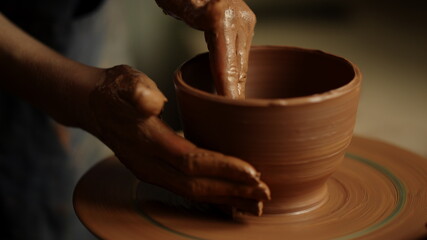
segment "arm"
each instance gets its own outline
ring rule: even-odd
[[[26,34],[10,22],[0,12],[0,89],[2,89],[24,99],[42,109],[59,121],[67,125],[83,127],[88,121],[87,116],[88,116],[89,108],[87,100],[90,92],[99,81],[101,81],[102,71],[103,70],[81,64],[66,58],[47,47]]]
[[[262,207],[260,201],[268,199],[270,194],[268,188],[260,179],[254,168],[242,160],[199,148],[176,134],[157,117],[161,110],[166,99],[152,80],[142,73],[128,66],[123,65],[105,69],[96,68],[81,64],[64,57],[45,46],[21,31],[0,14],[0,89],[20,97],[45,111],[61,123],[85,129],[97,137],[113,150],[120,160],[125,165],[140,179],[166,188],[174,192],[199,201],[231,205],[243,211],[261,215]]]
[[[243,0],[156,0],[157,4],[168,14],[184,21],[190,26],[205,32],[205,37],[210,53],[211,68],[215,79],[217,92],[221,95],[233,98],[245,98],[245,85],[247,76],[249,52],[253,36],[256,19],[255,15],[245,3]]]

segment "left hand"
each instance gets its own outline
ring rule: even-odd
[[[151,79],[145,74],[125,65],[121,65],[104,70],[98,85],[93,89],[90,95],[90,118],[86,125],[88,130],[111,148],[123,164],[140,180],[163,187],[171,191],[197,201],[231,206],[242,212],[248,212],[258,216],[262,214],[263,201],[270,200],[270,192],[268,186],[260,180],[259,173],[248,163],[240,159],[204,149],[199,148],[174,132],[157,117],[161,111],[166,99]]]

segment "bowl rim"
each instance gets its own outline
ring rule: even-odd
[[[322,102],[339,97],[355,90],[359,90],[361,85],[362,75],[358,67],[350,61],[344,58],[320,50],[297,47],[280,45],[260,45],[256,46],[252,46],[250,51],[259,51],[267,49],[278,49],[283,50],[304,52],[307,53],[321,55],[341,61],[346,63],[353,68],[354,76],[347,84],[342,86],[325,92],[304,96],[288,98],[283,98],[267,99],[263,98],[249,99],[234,99],[227,97],[206,92],[193,87],[188,84],[183,80],[182,73],[182,68],[186,65],[210,53],[207,52],[198,54],[180,65],[174,74],[174,82],[176,90],[180,90],[194,97],[205,100],[229,105],[254,107],[259,106],[290,106],[314,103]]]

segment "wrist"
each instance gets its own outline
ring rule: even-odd
[[[204,7],[210,2],[213,0],[160,0],[156,0],[156,2],[160,8],[162,8],[163,12],[167,15],[171,16],[177,19],[187,22],[187,19],[194,15],[197,10]]]
[[[68,98],[71,100],[67,101],[71,111],[67,115],[67,119],[72,120],[67,125],[81,128],[91,133],[96,136],[99,135],[93,111],[91,104],[91,96],[93,93],[105,80],[106,72],[105,74],[106,69],[99,68],[83,65],[78,73],[74,77],[80,80],[70,89],[75,89],[69,92]]]
[[[104,70],[102,69],[78,63],[68,59],[66,59],[58,69],[59,71],[51,77],[55,78],[56,89],[52,89],[52,99],[54,102],[50,104],[49,108],[50,108],[49,114],[56,120],[61,123],[68,126],[81,128],[92,133],[94,128],[92,113],[90,106],[90,94],[102,80],[104,75]]]

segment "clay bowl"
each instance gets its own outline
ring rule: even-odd
[[[258,46],[251,49],[245,100],[235,100],[216,95],[209,67],[209,58],[207,53],[196,56],[182,65],[175,74],[175,82],[177,95],[185,137],[198,146],[238,157],[252,164],[262,175],[262,179],[270,186],[273,200],[265,203],[264,213],[268,214],[305,212],[320,206],[327,198],[327,188],[325,183],[330,175],[335,171],[342,161],[344,153],[352,138],[360,91],[361,75],[357,67],[347,60],[321,51],[281,46]]]

